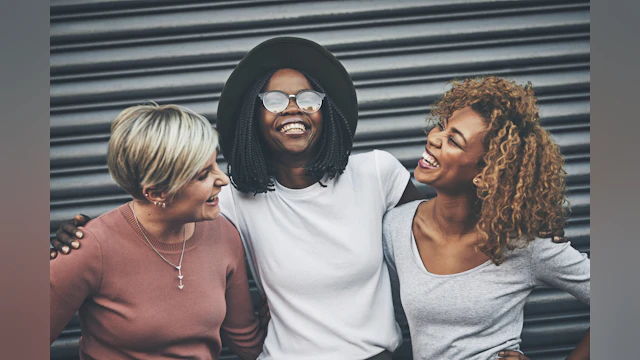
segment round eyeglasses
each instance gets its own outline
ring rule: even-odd
[[[273,90],[258,94],[258,96],[262,101],[264,108],[273,113],[281,113],[288,107],[290,98],[295,98],[297,106],[304,112],[309,114],[317,112],[320,108],[325,95],[324,93],[320,93],[312,90],[303,90],[295,95],[290,95],[278,90]]]

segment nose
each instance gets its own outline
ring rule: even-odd
[[[294,96],[290,96],[288,105],[286,109],[282,111],[282,114],[302,114],[303,112],[298,106],[296,101],[296,97]]]
[[[432,146],[438,148],[440,148],[442,145],[442,140],[438,134],[437,134],[433,131],[431,131],[428,135],[427,142],[427,146]]]
[[[230,181],[229,178],[222,170],[218,169],[215,174],[216,177],[214,181],[214,186],[217,187],[222,187],[228,185]]]

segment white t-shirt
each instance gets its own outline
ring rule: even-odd
[[[321,187],[318,183],[303,189],[290,189],[276,183],[274,191],[254,195],[241,193],[231,186],[224,187],[220,195],[221,212],[238,228],[253,266],[254,275],[267,297],[271,314],[268,333],[260,359],[294,360],[365,359],[386,350],[394,351],[402,341],[400,329],[395,321],[388,270],[383,258],[382,243],[382,219],[385,213],[397,204],[411,176],[397,159],[387,152],[375,150],[351,156],[343,174],[331,180],[326,178],[321,181],[327,187]]]

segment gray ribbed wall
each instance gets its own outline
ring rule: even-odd
[[[56,230],[61,221],[81,212],[94,217],[125,202],[130,198],[114,184],[107,172],[105,158],[110,122],[122,108],[151,99],[159,103],[178,103],[202,113],[215,123],[218,95],[235,64],[249,49],[267,38],[282,35],[305,37],[323,44],[340,58],[356,84],[360,107],[360,117],[354,148],[355,153],[376,148],[389,151],[412,171],[426,141],[422,129],[431,102],[444,91],[444,83],[452,78],[483,74],[495,74],[533,83],[540,100],[542,120],[560,145],[567,160],[568,182],[573,213],[567,233],[576,249],[589,253],[590,97],[589,1],[387,1],[226,1],[52,0],[50,37],[51,105],[51,192],[51,232]],[[527,305],[522,347],[531,359],[563,359],[589,325],[589,310],[567,294],[549,289],[535,290]],[[51,349],[52,359],[77,358],[78,324],[75,318]],[[409,359],[408,339],[396,358]],[[225,350],[224,359],[236,358]],[[407,338],[406,323],[401,320]]]

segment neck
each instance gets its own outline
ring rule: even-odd
[[[167,244],[180,243],[184,241],[185,237],[184,233],[186,224],[184,222],[168,219],[167,209],[161,209],[147,201],[135,200],[130,205],[141,227],[151,234],[159,241]]]
[[[454,196],[438,193],[437,197],[430,201],[432,206],[426,207],[423,211],[419,211],[418,215],[424,222],[429,224],[439,231],[445,238],[454,239],[460,239],[465,235],[475,232],[476,218],[473,210],[473,206],[477,199],[476,195],[471,193],[454,195]]]
[[[311,186],[320,180],[303,167],[307,162],[298,161],[282,162],[274,162],[276,180],[282,185],[291,189],[302,189]]]

